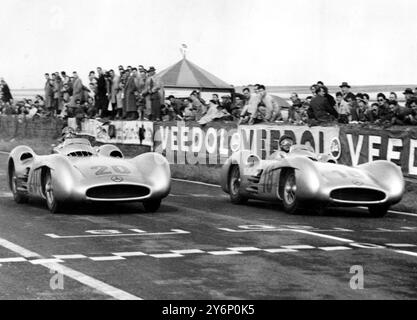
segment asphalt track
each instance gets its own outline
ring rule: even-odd
[[[140,204],[95,206],[88,205],[76,208],[65,214],[51,215],[43,203],[33,202],[26,205],[15,205],[6,182],[6,154],[0,154],[0,299],[182,299],[417,299],[417,216],[390,212],[384,219],[369,218],[363,209],[333,209],[320,216],[302,215],[286,215],[279,206],[253,201],[244,206],[235,206],[230,203],[227,195],[215,186],[173,180],[172,192],[158,212],[153,214],[144,213]]]

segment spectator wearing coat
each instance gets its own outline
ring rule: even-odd
[[[326,93],[326,88],[323,86],[317,88],[316,92],[316,96],[311,100],[310,105],[310,110],[311,110],[310,114],[312,117],[310,120],[312,124],[328,123],[333,121],[338,118],[338,114],[334,107],[331,106],[328,100],[325,95]]]
[[[53,86],[49,73],[46,73],[45,76],[46,81],[45,84],[44,88],[45,98],[45,108],[48,110],[50,110],[52,106],[52,102],[54,94],[53,91]]]
[[[342,82],[342,84],[338,87],[340,87],[343,95],[343,99],[347,102],[350,102],[348,103],[355,101],[355,96],[351,91],[350,93],[351,86],[346,82]]]
[[[2,79],[0,80],[1,92],[1,101],[5,103],[11,103],[13,99],[10,89],[8,85],[4,79]]]
[[[335,108],[338,114],[338,122],[344,124],[350,123],[349,122],[351,118],[351,114],[350,105],[343,99],[343,95],[342,92],[337,92],[336,95],[336,103]]]
[[[164,92],[162,80],[155,75],[156,69],[151,66],[148,71],[148,76],[146,80],[146,88],[145,92],[147,99],[147,112],[149,115],[149,119],[156,121],[161,121],[161,105],[164,101]]]
[[[261,103],[264,105],[263,107],[259,106],[258,109],[258,113],[260,114],[264,121],[273,122],[282,120],[282,116],[280,108],[277,101],[268,93],[267,94],[266,89],[264,85],[257,85],[256,89],[261,99]]]
[[[108,86],[106,78],[104,73],[101,67],[97,67],[97,71],[98,74],[97,85],[96,105],[99,115],[103,117],[107,116],[108,104],[109,104],[108,95],[107,97],[108,91]]]
[[[138,107],[139,119],[142,120],[145,118],[146,104],[146,98],[144,98],[143,94],[145,93],[146,87],[146,70],[142,67],[137,71],[139,71],[137,76],[135,80],[136,82],[136,86],[138,91],[137,102]]]
[[[73,87],[73,94],[71,100],[71,105],[74,106],[75,106],[76,101],[79,100],[82,104],[84,101],[84,91],[83,86],[84,88],[82,81],[79,77],[77,73],[77,72],[74,71],[73,74],[73,80],[74,78]]]
[[[133,68],[130,76],[127,81],[125,89],[125,118],[128,120],[134,120],[138,119],[138,111],[136,103],[136,96],[138,93],[138,89],[136,85],[137,72],[137,68]]]

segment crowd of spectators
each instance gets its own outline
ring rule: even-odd
[[[244,88],[241,93],[219,95],[214,93],[208,101],[204,100],[198,90],[192,91],[188,97],[176,97],[172,95],[165,97],[164,86],[154,67],[145,68],[141,65],[137,68],[119,66],[117,74],[114,70],[105,71],[100,67],[88,74],[88,87],[84,85],[77,72],[73,72],[71,77],[64,72],[45,74],[44,96],[39,95],[34,98],[14,102],[9,88],[4,79],[0,79],[1,96],[0,103],[0,114],[15,114],[30,118],[38,116],[55,116],[64,118],[75,117],[79,126],[83,118],[164,121],[196,121],[203,126],[213,121],[223,120],[236,121],[240,124],[251,124],[269,122],[316,125],[335,123],[370,123],[384,126],[393,125],[417,125],[417,89],[408,88],[403,92],[405,104],[401,105],[396,94],[392,91],[388,97],[383,93],[378,93],[376,102],[372,103],[367,93],[353,93],[349,84],[343,81],[339,90],[332,95],[321,80],[310,87],[311,94],[302,100],[296,92],[292,93],[290,99],[290,106],[284,115],[277,99],[267,91],[265,86],[261,84]]]

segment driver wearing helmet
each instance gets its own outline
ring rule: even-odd
[[[287,135],[283,135],[279,140],[278,144],[279,148],[279,149],[270,156],[270,160],[275,159],[275,160],[279,159],[283,159],[287,157],[289,152],[291,148],[294,144],[294,141],[292,137]]]
[[[279,143],[279,147],[280,151],[287,153],[289,153],[291,146],[294,145],[294,141],[291,137],[287,135],[284,135],[280,138]]]
[[[65,127],[62,131],[61,137],[62,141],[62,142],[66,140],[67,139],[75,138],[76,136],[76,134],[73,128],[69,127]]]

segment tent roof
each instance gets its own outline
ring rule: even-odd
[[[196,65],[185,58],[184,58],[178,62],[170,67],[158,73],[158,75],[162,80],[165,87],[192,88],[223,89],[233,89],[233,86],[227,83],[201,68]]]

